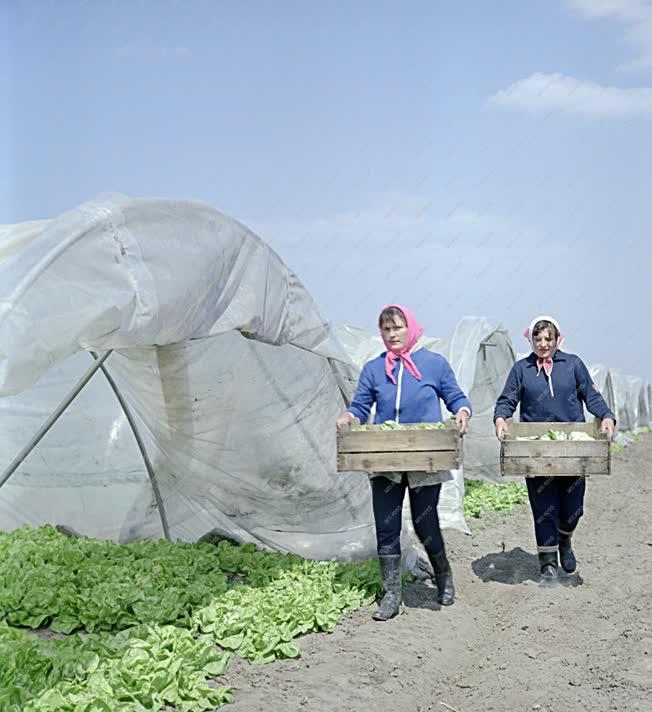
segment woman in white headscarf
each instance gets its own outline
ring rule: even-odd
[[[601,428],[611,439],[615,425],[615,417],[593,382],[586,366],[578,356],[561,351],[559,347],[563,339],[559,325],[551,316],[539,316],[533,320],[524,335],[531,344],[532,352],[529,356],[516,362],[510,372],[503,390],[496,403],[494,414],[496,435],[499,441],[507,430],[506,418],[511,417],[520,402],[520,418],[522,422],[584,422],[584,402],[588,411],[602,420]],[[571,544],[571,538],[582,515],[585,490],[585,477],[528,477],[526,483],[534,520],[534,525],[542,577],[557,578],[558,558],[564,571],[570,573],[576,570],[576,560]]]

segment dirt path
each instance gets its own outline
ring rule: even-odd
[[[453,564],[458,595],[454,606],[440,609],[428,584],[412,583],[405,593],[407,611],[387,624],[371,621],[372,607],[349,614],[331,635],[317,634],[301,638],[302,659],[257,666],[233,658],[227,681],[235,687],[235,704],[227,708],[232,711],[399,712],[475,712],[537,710],[541,712],[617,710],[627,712],[652,709],[652,533],[652,433],[614,459],[615,474],[610,480],[593,478],[588,486],[585,516],[576,535],[578,573],[552,589],[539,586],[530,509],[524,504],[509,514],[493,516],[492,523],[475,523],[471,537],[448,531],[445,535]]]

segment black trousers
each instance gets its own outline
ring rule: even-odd
[[[538,552],[557,551],[560,533],[571,534],[575,529],[583,513],[583,504],[586,484],[584,477],[557,477],[551,476],[526,478],[527,489],[533,516]]]
[[[401,553],[400,543],[402,506],[408,478],[404,474],[400,483],[395,483],[382,476],[371,478],[372,496],[378,551],[378,556],[397,555]],[[440,529],[437,508],[441,488],[441,484],[408,488],[413,523],[417,535],[429,554],[435,554],[443,549],[444,544]]]

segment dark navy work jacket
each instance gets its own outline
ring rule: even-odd
[[[593,382],[587,368],[580,358],[576,355],[557,350],[553,356],[553,369],[551,374],[554,396],[550,392],[548,377],[542,368],[537,374],[537,357],[533,352],[527,357],[516,362],[510,372],[503,390],[496,403],[494,414],[494,422],[499,416],[506,419],[512,416],[520,401],[520,421],[525,422],[584,422],[583,402],[586,403],[587,410],[598,418],[615,418],[604,399]]]

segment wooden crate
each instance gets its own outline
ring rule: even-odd
[[[565,423],[560,422],[518,423],[507,421],[509,433],[503,437],[500,449],[500,468],[502,476],[561,476],[576,477],[582,475],[611,475],[611,444],[606,434],[599,432],[600,420],[596,418],[593,423]],[[562,441],[536,440],[528,441],[515,439],[534,435],[543,435],[551,429],[567,433],[574,431],[586,432],[597,439],[593,441]]]
[[[441,470],[456,469],[461,467],[463,459],[462,439],[454,421],[447,421],[442,429],[409,429],[409,424],[398,430],[381,430],[379,426],[370,426],[369,430],[362,431],[353,429],[349,426],[337,432],[337,472],[361,471],[370,472],[415,471],[435,472]]]

